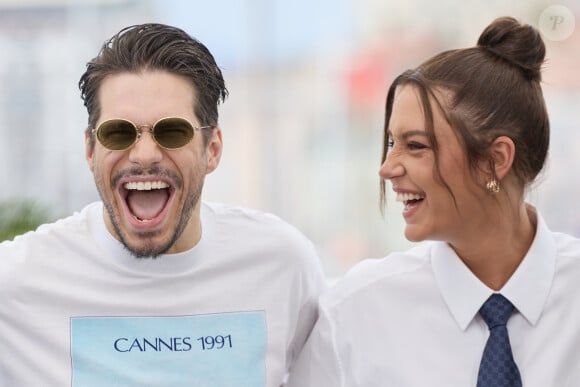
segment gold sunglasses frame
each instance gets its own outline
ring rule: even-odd
[[[190,143],[194,137],[195,132],[204,129],[212,128],[211,125],[196,127],[186,118],[177,116],[169,116],[161,118],[151,125],[149,124],[139,125],[130,120],[123,118],[113,118],[105,120],[96,127],[91,129],[91,134],[95,136],[98,142],[106,148],[112,151],[124,151],[128,150],[138,142],[144,129],[150,133],[154,142],[163,149],[172,150],[179,149]],[[167,147],[159,143],[155,135],[155,127],[161,122],[170,119],[176,119],[184,121],[192,128],[192,136],[187,142],[180,146],[175,148]],[[112,149],[103,144],[99,135],[99,130],[106,124],[113,121],[122,121],[131,124],[135,131],[136,135],[134,141],[126,147],[121,149]]]

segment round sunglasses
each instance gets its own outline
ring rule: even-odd
[[[126,150],[136,143],[140,139],[143,129],[148,130],[157,144],[166,149],[178,149],[188,144],[192,139],[196,130],[211,128],[211,126],[194,127],[187,119],[179,117],[167,117],[159,120],[152,125],[138,125],[129,120],[116,118],[107,120],[101,123],[97,128],[93,129],[99,142],[105,147],[110,150]]]

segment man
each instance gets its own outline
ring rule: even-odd
[[[325,285],[313,245],[295,229],[274,216],[254,211],[199,201],[205,176],[218,166],[222,150],[222,135],[218,125],[218,105],[227,95],[221,72],[207,48],[178,28],[157,24],[146,24],[126,28],[107,41],[96,58],[89,62],[79,84],[90,122],[86,134],[86,156],[102,201],[88,205],[79,213],[0,245],[0,382],[1,386],[283,386],[294,358],[300,350],[316,318],[316,299]]]

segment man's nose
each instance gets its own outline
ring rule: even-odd
[[[153,134],[149,128],[142,128],[136,142],[129,150],[129,161],[144,167],[146,167],[160,162],[163,154],[162,149],[153,138]]]

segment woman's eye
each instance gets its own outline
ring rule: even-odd
[[[387,145],[388,149],[392,149],[394,146],[394,141],[392,140],[388,140]]]
[[[409,149],[414,150],[419,150],[427,148],[427,146],[421,143],[417,142],[409,142],[407,145]]]

